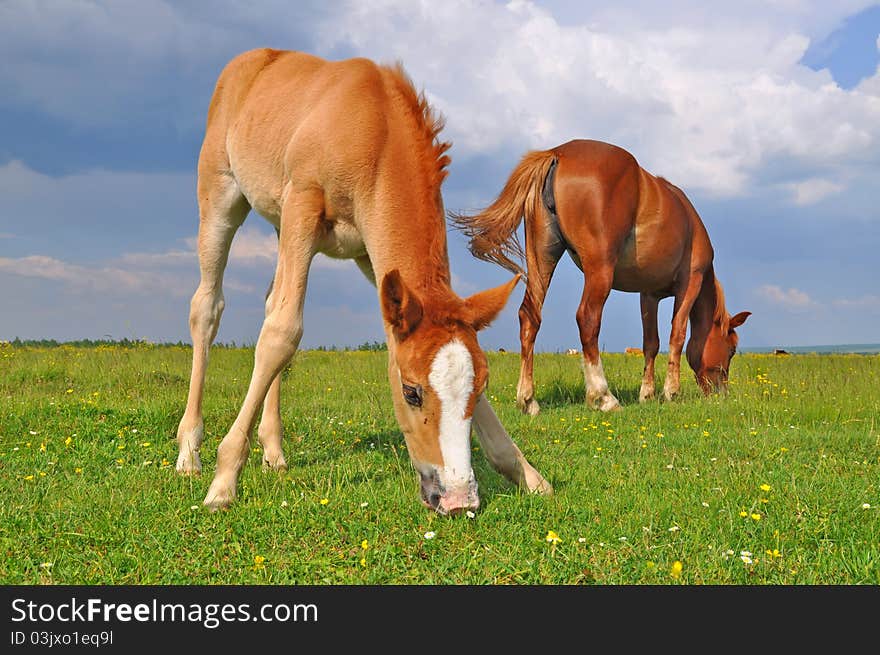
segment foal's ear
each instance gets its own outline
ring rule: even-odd
[[[407,338],[417,327],[423,317],[423,308],[421,303],[415,295],[406,287],[398,270],[394,269],[383,277],[381,284],[380,291],[381,310],[385,321],[391,325],[396,339],[401,342]]]
[[[514,288],[523,275],[517,274],[511,281],[494,288],[473,295],[465,300],[466,320],[478,331],[488,326],[497,316],[505,306]]]
[[[736,328],[742,325],[751,314],[751,312],[745,311],[737,314],[731,317],[729,321],[729,327],[732,329]]]

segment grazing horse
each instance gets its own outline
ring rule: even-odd
[[[520,278],[464,299],[451,290],[441,184],[446,174],[448,144],[437,140],[442,124],[421,93],[417,94],[401,66],[381,66],[362,58],[333,62],[299,52],[259,49],[236,56],[222,70],[210,103],[198,167],[200,283],[191,300],[190,324],[194,357],[186,409],[177,429],[179,452],[176,468],[181,474],[198,473],[204,429],[201,405],[208,354],[224,307],[222,278],[233,236],[252,208],[276,227],[279,240],[278,260],[255,353],[253,372],[241,410],[217,450],[216,472],[203,503],[211,509],[225,508],[234,500],[239,476],[248,456],[252,432],[262,404],[258,433],[265,467],[282,471],[287,466],[281,449],[280,374],[298,347],[303,329],[303,309],[310,263],[317,253],[352,260],[377,288],[388,348],[388,372],[394,408],[413,464],[421,479],[421,501],[444,515],[478,507],[479,497],[470,459],[472,423],[491,464],[507,478],[531,491],[549,493],[552,487],[531,467],[499,422],[484,393],[488,380],[487,361],[475,333],[495,319]]]
[[[566,251],[584,274],[583,294],[576,315],[582,345],[587,404],[604,411],[617,409],[620,403],[609,390],[597,345],[603,307],[611,289],[640,293],[645,364],[639,397],[642,402],[654,396],[654,361],[659,349],[657,310],[660,298],[675,297],[664,397],[671,400],[680,390],[680,360],[689,318],[692,333],[685,353],[701,389],[706,394],[726,388],[729,366],[739,340],[735,330],[751,313],[727,314],[722,288],[714,273],[712,245],[701,219],[683,192],[671,183],[644,170],[630,153],[616,146],[594,140],[574,140],[551,149],[527,153],[511,174],[498,198],[486,209],[477,215],[451,214],[452,222],[470,238],[470,251],[477,257],[519,273],[522,268],[510,257],[526,258],[527,286],[520,310],[521,368],[516,401],[523,413],[537,414],[540,408],[534,397],[533,352],[544,299],[557,263]],[[520,221],[525,223],[525,253],[515,233]]]

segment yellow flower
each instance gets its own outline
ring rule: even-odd
[[[769,492],[771,490],[771,486],[770,485],[765,483],[766,484],[761,484],[759,488],[763,491],[765,492]]]
[[[739,514],[740,517],[747,517],[748,515],[749,514],[745,511],[740,511]]]
[[[655,562],[649,560],[649,561],[646,562],[646,568],[651,569],[652,569],[656,566]]]
[[[326,505],[329,503],[329,499],[327,498],[323,498],[319,501],[321,505]]]
[[[45,443],[41,443],[39,449],[41,452],[45,452],[47,448]]]
[[[366,560],[365,558],[361,558],[360,563],[361,566],[364,567],[366,566]]]
[[[80,467],[76,467],[75,469],[75,473],[77,474],[81,474],[83,471],[84,470]]]
[[[368,548],[368,542],[365,538],[361,543],[361,547],[363,550],[367,550]]]
[[[253,557],[254,565],[254,570],[264,568],[264,564],[266,560],[265,556],[257,555]]]
[[[26,475],[28,476],[24,476],[24,479],[29,481],[34,479],[35,476],[33,475]]]
[[[753,520],[757,521],[761,520],[762,517],[761,514],[757,513],[753,513],[750,515]]]
[[[680,561],[676,560],[673,564],[671,568],[670,574],[673,578],[678,579],[681,574],[683,566]]]
[[[68,436],[65,441],[64,443],[66,447],[69,447],[72,442],[72,437]]]
[[[549,530],[545,538],[546,541],[554,545],[561,542],[561,539],[555,531]]]

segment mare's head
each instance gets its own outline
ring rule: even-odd
[[[421,479],[421,498],[424,504],[442,514],[457,513],[480,506],[477,486],[471,463],[470,435],[473,410],[479,396],[487,388],[489,375],[486,357],[477,340],[477,332],[488,325],[504,307],[520,276],[503,285],[463,299],[450,292],[421,298],[406,285],[398,271],[394,269],[382,279],[380,287],[381,308],[387,326],[389,350],[389,377],[396,415],[404,435],[411,460]]]
[[[716,391],[725,392],[727,388],[730,364],[738,346],[738,336],[735,329],[745,322],[751,312],[742,312],[730,317],[722,306],[721,312],[716,312],[706,333],[692,325],[692,335],[687,346],[687,359],[696,376],[696,380],[703,393],[707,395]]]

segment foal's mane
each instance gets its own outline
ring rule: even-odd
[[[415,123],[418,138],[414,140],[424,148],[424,156],[420,159],[424,163],[426,176],[433,188],[438,190],[448,173],[447,167],[451,160],[445,153],[451,146],[450,142],[441,141],[439,135],[445,124],[444,118],[431,107],[423,91],[417,93],[411,79],[405,71],[401,62],[381,67],[388,73],[388,78],[407,112]]]

